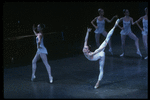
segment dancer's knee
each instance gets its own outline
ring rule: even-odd
[[[32,64],[36,64],[36,60],[33,59],[32,62]]]

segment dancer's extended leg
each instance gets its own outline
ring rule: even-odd
[[[114,30],[116,27],[119,21],[119,20],[118,18],[114,26],[108,33],[105,40],[104,41],[100,46],[100,47],[93,52],[97,53],[101,51],[104,50],[107,45],[107,44],[109,41],[114,31]]]

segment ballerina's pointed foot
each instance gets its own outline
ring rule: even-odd
[[[96,84],[94,87],[96,89],[100,86]]]
[[[120,20],[121,19],[117,19],[115,23],[115,26],[118,25],[118,24]]]
[[[144,58],[144,59],[148,59],[148,56]]]
[[[111,49],[110,47],[109,51],[111,54],[112,56],[113,54],[112,47]]]
[[[142,57],[142,55],[140,51],[137,51],[137,54],[141,56],[139,57]]]
[[[119,56],[122,57],[124,56],[124,53],[123,53]]]
[[[50,83],[53,83],[53,77],[50,78]]]
[[[32,75],[31,79],[32,83],[33,81],[36,77],[35,75]]]

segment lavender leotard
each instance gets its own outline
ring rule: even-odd
[[[42,37],[40,45],[40,48],[37,48],[37,53],[40,54],[41,53],[48,54],[47,50],[44,45],[43,41],[43,37]],[[38,46],[38,37],[36,37],[36,42]]]
[[[94,32],[97,34],[103,33],[105,30],[105,23],[104,19],[101,21],[100,22],[97,18],[97,25],[98,27]]]
[[[143,20],[143,27],[144,31],[142,31],[143,36],[144,35],[148,35],[148,20],[146,20],[143,18],[142,22]]]
[[[127,34],[132,33],[131,28],[131,24],[130,20],[128,21],[124,21],[124,18],[123,21],[123,28],[125,29],[121,30],[120,34],[123,35],[129,35]]]

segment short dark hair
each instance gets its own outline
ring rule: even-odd
[[[45,24],[39,24],[41,28],[45,29],[43,28],[45,28]]]
[[[99,7],[98,12],[99,12],[104,9],[100,8]]]
[[[148,8],[147,6],[144,10],[146,10],[144,11],[148,10]]]
[[[123,9],[123,13],[127,12],[125,11],[129,9]]]

